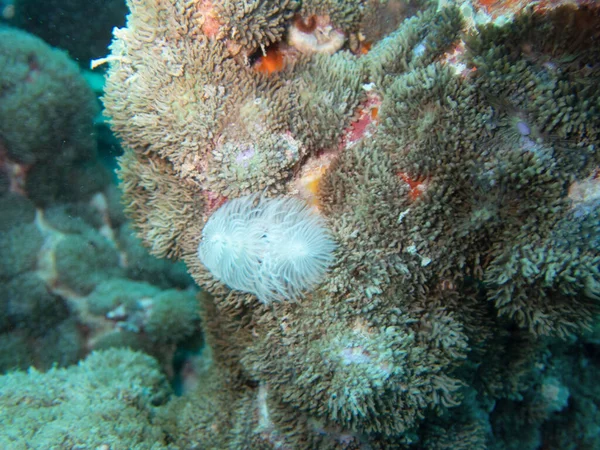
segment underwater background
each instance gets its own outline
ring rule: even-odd
[[[437,0],[0,0],[0,449],[293,449],[523,449],[600,449],[600,3],[593,1]]]

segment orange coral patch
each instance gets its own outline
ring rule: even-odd
[[[321,179],[323,175],[326,171],[326,168],[321,167],[315,171],[317,173],[312,173],[306,180],[305,186],[307,190],[311,193],[315,195],[318,193],[319,184]]]
[[[372,46],[372,43],[367,41],[364,41],[360,43],[360,45],[358,51],[359,54],[363,55],[367,54],[370,50]]]
[[[268,48],[265,55],[261,56],[255,66],[256,70],[260,72],[269,74],[280,71],[284,68],[285,64],[283,52],[279,48],[278,46],[273,46]]]
[[[319,185],[321,180],[326,172],[326,167],[319,167],[310,171],[303,177],[299,181],[299,185],[303,187],[305,193],[304,198],[313,206],[318,206],[318,201]]]
[[[427,188],[428,183],[428,179],[420,177],[415,179],[410,177],[407,173],[403,172],[399,172],[397,175],[409,186],[409,198],[413,201],[417,200],[425,191]]]
[[[377,107],[373,107],[371,110],[371,117],[374,121],[375,120],[378,118],[378,112],[379,108]]]
[[[310,157],[305,163],[300,172],[296,177],[293,183],[294,188],[292,191],[301,198],[314,207],[319,208],[319,195],[320,183],[332,163],[339,154],[339,150],[329,150],[318,153],[318,155]]]

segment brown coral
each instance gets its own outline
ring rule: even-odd
[[[218,20],[209,31],[193,19],[199,4],[206,24],[207,2],[164,2],[141,0],[133,3],[128,28],[116,32],[105,102],[116,129],[129,147],[121,171],[129,208],[144,238],[156,253],[182,258],[197,281],[215,296],[203,298],[203,316],[218,373],[232,382],[232,391],[214,399],[221,406],[224,397],[237,398],[223,417],[205,417],[203,433],[217,428],[219,446],[246,438],[253,448],[344,448],[409,446],[417,434],[430,432],[432,445],[444,446],[436,424],[455,407],[470,411],[461,396],[468,381],[478,376],[476,366],[490,356],[485,345],[522,327],[531,335],[563,336],[581,331],[596,310],[597,251],[585,248],[577,236],[594,232],[595,205],[582,210],[574,231],[566,226],[575,213],[567,194],[569,182],[588,178],[590,171],[563,141],[586,133],[577,147],[592,160],[590,145],[596,142],[596,123],[581,123],[581,112],[593,107],[583,100],[587,70],[595,81],[596,69],[565,64],[570,74],[557,85],[543,81],[558,75],[543,70],[539,53],[513,49],[512,37],[541,33],[555,17],[529,13],[504,29],[484,29],[460,45],[463,18],[458,8],[429,8],[406,19],[397,29],[375,33],[368,53],[357,52],[362,26],[382,12],[370,2],[255,2],[242,8],[241,1],[210,10]],[[335,262],[323,283],[295,303],[261,305],[253,295],[230,289],[202,266],[196,254],[203,226],[216,208],[229,199],[259,192],[266,196],[303,196],[327,221],[338,244]],[[285,64],[275,70],[255,70],[274,44],[286,56]],[[472,433],[473,442],[482,442],[482,424],[466,418],[456,432]],[[512,73],[510,96],[493,89],[501,69]],[[233,437],[221,425],[230,418],[239,428]],[[532,91],[541,93],[554,109],[547,112]],[[338,34],[319,43],[315,31]],[[569,116],[561,106],[568,103],[578,115]],[[533,116],[550,125],[546,127],[529,122]],[[492,361],[481,370],[500,371]],[[575,256],[565,251],[570,245],[579,246]],[[557,86],[572,86],[571,97]],[[526,246],[535,237],[536,249]]]

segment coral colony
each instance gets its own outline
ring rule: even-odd
[[[151,358],[123,350],[94,354],[69,372],[49,372],[46,382],[53,386],[68,373],[127,400],[125,422],[142,430],[135,435],[109,431],[105,440],[85,434],[62,437],[73,448],[206,449],[600,449],[597,376],[600,335],[600,9],[594,2],[570,1],[232,0],[128,0],[127,25],[115,30],[109,56],[92,64],[107,65],[104,110],[125,148],[118,171],[126,211],[142,240],[154,255],[183,261],[202,292],[198,306],[204,337],[203,364],[196,365],[182,396],[171,396]],[[98,427],[114,430],[113,414],[98,414]],[[117,374],[118,380],[102,375],[106,388],[97,386],[94,370]],[[93,404],[93,392],[84,392],[80,398]],[[17,399],[17,390],[2,393]]]

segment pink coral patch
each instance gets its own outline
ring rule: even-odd
[[[341,146],[342,149],[351,147],[373,131],[377,121],[378,117],[379,108],[381,104],[381,99],[378,95],[370,93],[366,102],[360,106],[357,113],[357,117],[345,131],[343,135]]]

